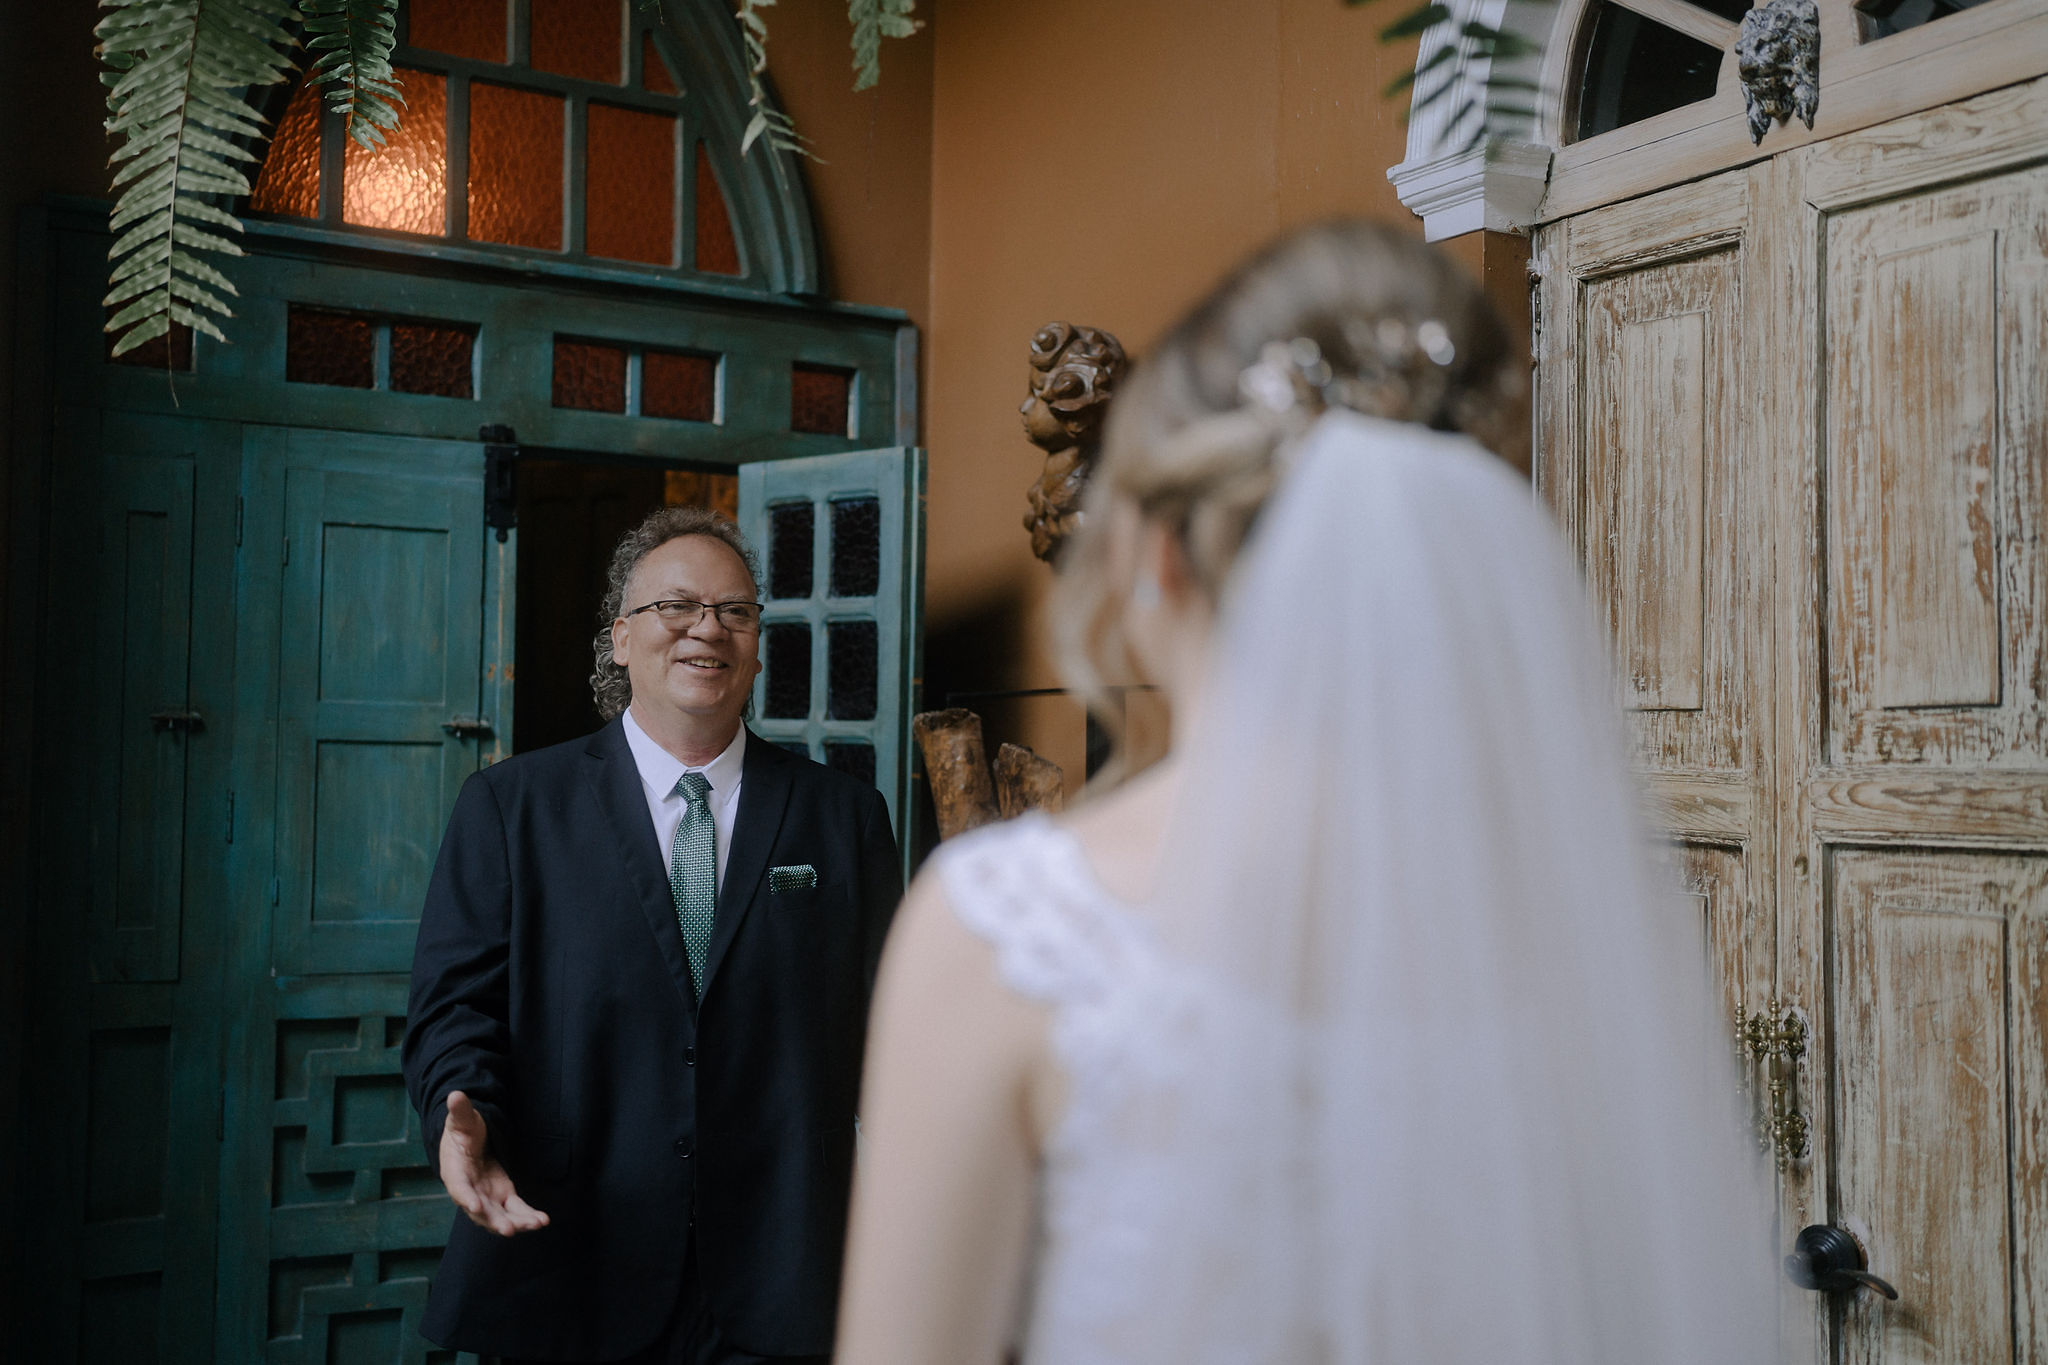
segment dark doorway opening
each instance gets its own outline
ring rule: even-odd
[[[700,505],[737,517],[737,476],[729,470],[671,466],[645,461],[551,451],[544,455],[522,453],[517,470],[518,548],[513,750],[521,752],[585,736],[601,726],[590,687],[596,632],[608,623],[598,619],[610,557],[622,536],[654,510],[665,505]]]

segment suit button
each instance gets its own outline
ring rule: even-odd
[[[696,1062],[696,1049],[692,1046],[686,1046],[683,1053],[683,1058],[687,1065],[695,1066]]]
[[[674,1144],[674,1149],[680,1158],[689,1159],[692,1155],[692,1149],[685,1140],[677,1140]]]

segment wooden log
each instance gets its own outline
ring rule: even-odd
[[[964,708],[949,709],[916,714],[912,722],[913,735],[920,747],[931,788],[941,840],[1000,819],[987,763],[980,716]]]
[[[1063,810],[1064,778],[1061,767],[1026,747],[1006,742],[1000,745],[994,767],[995,792],[1002,818],[1012,818],[1030,809],[1056,813]]]

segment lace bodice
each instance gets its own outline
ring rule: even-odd
[[[1252,1362],[1270,1358],[1257,1342],[1274,1305],[1225,1307],[1231,1297],[1252,1292],[1249,1280],[1191,1248],[1162,1245],[1160,1212],[1174,1199],[1230,1199],[1228,1190],[1189,1190],[1177,1163],[1175,1119],[1203,1078],[1203,1058],[1219,1055],[1217,1030],[1254,1028],[1253,1011],[1167,953],[1152,922],[1114,899],[1100,886],[1073,836],[1044,816],[1032,815],[950,841],[935,857],[947,896],[961,922],[995,948],[1000,977],[1012,991],[1052,1007],[1050,1043],[1067,1080],[1067,1108],[1048,1139],[1040,1195],[1040,1233],[1024,1342],[1026,1365],[1115,1365],[1154,1358],[1156,1287],[1162,1276],[1215,1278],[1211,1299],[1228,1329],[1207,1339],[1201,1360]],[[1215,1132],[1216,1141],[1243,1142],[1246,1135]]]

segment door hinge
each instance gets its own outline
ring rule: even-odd
[[[286,535],[283,540],[282,562],[285,566],[290,564],[291,543],[289,535]]]
[[[274,907],[280,903],[281,895],[281,878],[273,877],[270,886],[270,904]]]
[[[225,1126],[225,1088],[223,1088],[218,1095],[217,1114],[216,1143],[224,1142]]]
[[[231,789],[227,794],[226,805],[225,834],[225,842],[230,845],[234,842],[235,832],[236,806],[236,793]]]
[[[238,495],[236,502],[234,543],[237,548],[241,547],[243,543],[244,515],[245,511],[245,499]]]

